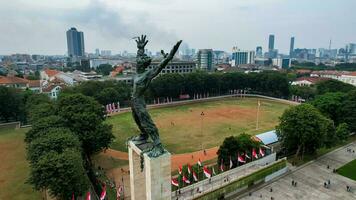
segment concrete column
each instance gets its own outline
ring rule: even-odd
[[[147,148],[147,144],[145,145],[146,147],[137,146],[130,141],[128,146],[129,150],[130,181],[131,199],[134,200],[171,200],[171,154],[168,152],[156,158],[151,158],[144,154],[144,168],[142,173],[141,171],[140,154],[143,148]]]

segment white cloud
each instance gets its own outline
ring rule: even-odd
[[[260,44],[266,47],[268,34],[272,33],[276,34],[276,47],[285,52],[288,52],[289,36],[296,36],[296,47],[315,47],[326,46],[331,36],[335,46],[340,47],[348,42],[356,42],[356,14],[353,10],[356,5],[356,1],[344,0],[331,0],[327,1],[319,0],[75,0],[14,0],[8,1],[0,0],[0,54],[7,54],[16,52],[54,54],[64,54],[66,50],[66,44],[65,31],[73,26],[85,32],[86,51],[92,52],[95,48],[114,50],[112,51],[134,50],[135,46],[130,37],[143,33],[148,34],[150,39],[149,48],[156,50],[160,48],[168,49],[178,38],[182,39],[192,47],[199,48],[210,48],[228,50],[235,44],[244,49],[253,49]]]

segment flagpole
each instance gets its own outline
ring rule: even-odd
[[[256,124],[256,130],[260,129],[259,128],[258,125],[259,127],[259,116],[260,104],[260,100],[258,100],[258,107],[257,111]]]

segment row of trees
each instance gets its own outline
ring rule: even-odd
[[[30,97],[31,105],[29,118],[32,123],[32,129],[26,133],[25,141],[27,144],[27,158],[29,161],[31,170],[28,182],[33,185],[35,189],[40,190],[46,189],[54,196],[58,199],[69,199],[73,196],[82,196],[90,189],[92,185],[97,193],[101,191],[101,186],[97,180],[93,171],[92,156],[108,147],[113,138],[111,125],[105,124],[103,116],[104,112],[103,107],[96,101],[93,98],[78,94],[62,96],[57,102],[49,101],[48,97],[41,95],[34,95]]]
[[[302,97],[304,99],[309,100],[313,100],[317,95],[321,95],[330,92],[344,92],[344,93],[352,90],[356,88],[352,85],[336,80],[331,79],[331,80],[322,81],[313,86],[291,86],[291,94],[294,95]]]
[[[209,93],[210,96],[228,94],[230,90],[245,89],[255,92],[278,97],[289,97],[289,84],[286,74],[275,72],[252,73],[248,74],[238,73],[223,73],[225,74],[216,73],[194,72],[196,73],[182,74],[177,74],[175,73],[162,75],[153,80],[146,94],[147,101],[151,101],[159,97],[170,97],[178,100],[180,94],[189,94],[192,98],[194,94],[205,94]],[[81,93],[87,96],[95,98],[100,104],[105,105],[111,103],[120,101],[121,105],[128,106],[132,87],[121,82],[113,81],[106,81],[102,82],[96,81],[87,81],[77,86],[68,88],[63,91],[62,95],[77,93]]]

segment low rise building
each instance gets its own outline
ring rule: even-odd
[[[315,77],[301,77],[297,79],[291,83],[291,85],[304,86],[310,86],[315,84],[321,81],[324,81],[329,79],[327,78]]]
[[[195,62],[187,61],[171,61],[173,62],[169,62],[167,66],[162,70],[160,74],[173,73],[178,73],[182,74],[194,72],[195,70],[196,64]],[[151,69],[156,67],[161,63],[159,62],[152,62],[148,69]]]

